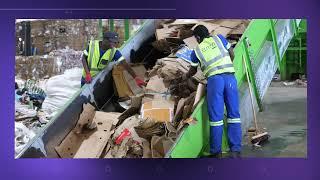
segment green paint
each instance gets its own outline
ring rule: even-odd
[[[127,41],[129,39],[130,35],[130,26],[129,19],[125,19],[124,21],[125,35],[125,41]]]
[[[277,41],[277,36],[275,30],[275,24],[273,20],[272,19],[268,20],[270,21],[270,27],[272,40],[273,48],[274,52],[275,50],[276,59],[280,73],[282,73],[281,64],[281,58],[280,56],[279,49]]]
[[[103,38],[103,32],[102,19],[99,19],[98,21],[98,25],[99,35],[98,36],[99,40],[102,40]]]
[[[207,103],[204,96],[194,111],[191,116],[197,119],[197,123],[194,125],[189,125],[183,132],[182,136],[175,142],[177,142],[172,148],[170,154],[169,152],[171,158],[196,158],[205,155],[209,155],[209,134],[210,130],[209,119],[207,109]],[[225,127],[222,142],[222,151],[226,152],[229,149],[227,140],[226,131]]]
[[[114,19],[109,19],[109,27],[110,31],[114,31]]]
[[[245,56],[244,57],[247,65],[247,69],[253,89],[256,99],[259,109],[259,111],[263,111],[263,107],[261,97],[260,99],[260,94],[259,94],[257,86],[253,69],[252,65],[250,61],[251,58],[251,62],[252,61],[255,62],[255,59],[252,59],[253,57],[250,56],[249,51],[248,41],[245,41],[249,39],[246,39],[242,41],[243,47],[245,54]],[[245,68],[244,66],[241,68]]]

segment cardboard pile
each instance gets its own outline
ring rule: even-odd
[[[156,41],[152,43],[155,48],[161,51],[174,52],[178,49],[181,44],[186,44],[189,48],[193,49],[197,43],[197,42],[193,36],[192,31],[197,25],[202,25],[206,26],[210,33],[216,35],[220,34],[227,38],[234,46],[240,38],[243,33],[251,20],[231,19],[178,19],[176,20],[171,20],[165,21],[161,24],[160,28],[156,29]]]
[[[204,93],[196,92],[192,93],[188,98],[177,99],[169,94],[163,94],[155,92],[151,94],[146,93],[131,97],[130,103],[131,105],[124,113],[95,111],[95,108],[89,104],[83,104],[83,110],[79,117],[78,121],[74,128],[55,149],[59,156],[63,158],[153,158],[164,157],[170,149],[184,126],[191,123],[186,123],[186,121],[191,114],[195,103],[195,94],[203,95]],[[205,89],[197,88],[202,91]],[[199,86],[205,86],[200,84]]]
[[[87,113],[87,115],[81,115],[78,123],[75,127],[56,149],[58,153],[61,157],[88,158],[153,158],[164,157],[170,151],[178,136],[185,126],[195,124],[196,120],[190,117],[200,100],[205,94],[205,88],[206,80],[199,67],[196,74],[192,77],[186,80],[182,78],[189,70],[190,66],[190,61],[182,57],[188,51],[181,53],[184,47],[191,49],[197,46],[197,42],[192,35],[192,29],[197,25],[202,24],[206,26],[212,34],[221,34],[230,39],[238,40],[237,36],[245,30],[240,28],[248,26],[248,20],[192,20],[185,19],[181,20],[167,20],[160,24],[155,34],[156,40],[152,44],[156,50],[168,53],[167,57],[159,58],[151,69],[145,69],[148,60],[149,52],[143,60],[144,65],[140,64],[136,64],[132,66],[137,75],[147,83],[146,87],[138,87],[129,73],[125,71],[123,67],[119,66],[114,67],[112,74],[113,76],[115,92],[119,98],[118,101],[123,106],[130,104],[123,113],[107,112],[94,111],[84,107],[83,113]],[[182,56],[178,55],[178,50]],[[83,117],[88,117],[84,120],[83,121]],[[98,123],[95,127],[94,123]]]

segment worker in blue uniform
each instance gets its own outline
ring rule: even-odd
[[[241,147],[241,123],[239,109],[239,101],[237,83],[234,73],[233,61],[234,57],[233,49],[226,39],[221,35],[210,35],[207,28],[203,25],[199,25],[194,29],[193,33],[199,43],[196,48],[192,51],[191,56],[192,65],[188,73],[182,77],[186,79],[194,75],[197,71],[197,66],[200,64],[203,73],[207,79],[207,97],[208,110],[210,125],[210,149],[211,157],[222,157],[222,152],[221,148],[224,122],[224,104],[227,111],[227,123],[228,139],[231,157],[240,157]]]

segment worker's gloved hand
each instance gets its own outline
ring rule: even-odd
[[[90,73],[87,73],[85,78],[85,82],[88,84],[91,83],[92,80],[91,75]]]
[[[135,77],[135,81],[138,86],[141,87],[146,85],[146,84],[143,80],[138,77]]]

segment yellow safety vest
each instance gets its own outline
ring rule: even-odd
[[[195,52],[197,57],[200,61],[201,67],[204,74],[207,78],[214,75],[223,73],[230,72],[230,73],[235,72],[230,56],[228,52],[224,47],[223,43],[222,42],[218,36],[215,35],[210,37],[206,38],[196,47]]]
[[[98,40],[94,40],[89,42],[89,52],[86,50],[85,49],[83,53],[87,56],[87,60],[88,66],[91,76],[92,77],[96,76],[99,72],[105,68],[110,61],[112,61],[113,58],[117,49],[115,48],[109,49],[104,53],[102,57],[100,57],[100,51],[99,42]],[[86,74],[84,68],[83,71],[83,76],[84,78]]]

